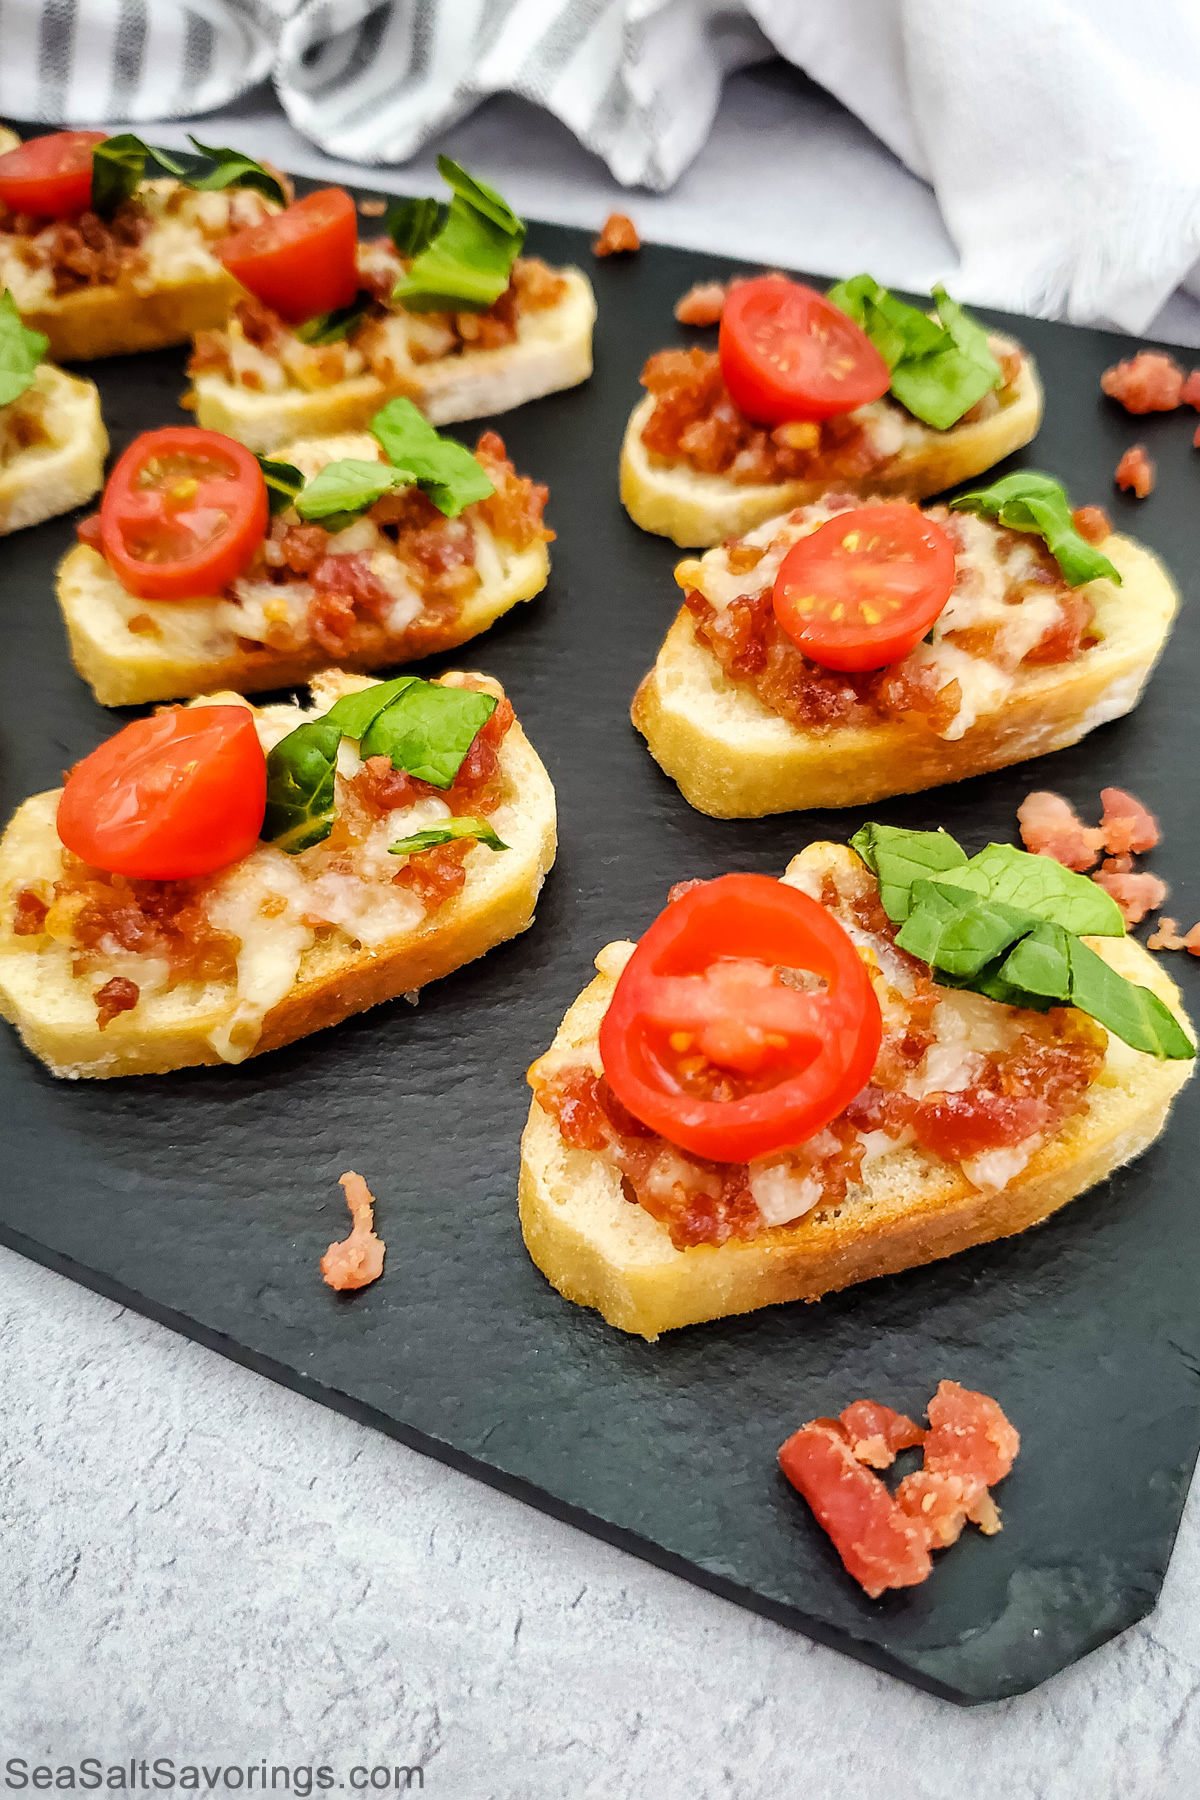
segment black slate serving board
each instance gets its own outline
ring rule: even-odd
[[[515,1210],[518,1141],[529,1098],[523,1078],[607,940],[641,932],[675,880],[741,868],[776,873],[807,840],[852,833],[864,812],[718,823],[691,812],[628,725],[628,703],[675,609],[674,548],[633,528],[616,500],[617,452],[644,356],[671,341],[703,341],[675,326],[671,305],[693,280],[732,268],[715,257],[649,246],[634,258],[596,263],[581,232],[534,225],[530,250],[587,267],[600,299],[595,378],[583,388],[526,406],[498,423],[520,468],[551,484],[554,572],[547,592],[450,660],[500,677],[557,785],[562,846],[531,933],[423,993],[242,1067],[111,1082],[58,1083],[1,1027],[0,1240],[268,1375],[731,1599],[950,1699],[969,1704],[1023,1692],[1145,1615],[1159,1592],[1200,1439],[1200,1249],[1194,1167],[1199,1087],[1184,1092],[1168,1135],[1136,1164],[1027,1235],[827,1299],[677,1332],[652,1345],[624,1337],[552,1291],[525,1256]],[[1017,460],[1061,475],[1077,502],[1097,500],[1168,559],[1186,599],[1172,645],[1138,713],[1037,764],[868,810],[896,824],[949,827],[971,848],[1014,835],[1016,805],[1031,786],[1055,786],[1094,814],[1102,783],[1127,785],[1161,815],[1165,842],[1154,860],[1186,925],[1200,914],[1194,781],[1200,630],[1195,608],[1198,481],[1189,413],[1134,421],[1100,397],[1099,374],[1130,342],[1101,332],[985,315],[1024,338],[1039,359],[1049,399],[1041,437]],[[1022,1456],[1000,1492],[1005,1531],[990,1541],[970,1529],[921,1588],[868,1601],[774,1465],[777,1445],[802,1421],[866,1394],[918,1415],[944,1375],[995,1394],[1022,1432]],[[0,543],[2,812],[47,785],[117,726],[71,671],[52,591],[54,565],[73,537],[64,519]],[[175,352],[92,365],[116,451],[140,430],[175,419],[184,358]],[[335,1176],[354,1165],[370,1180],[389,1252],[385,1279],[353,1298],[324,1288],[316,1263],[348,1221]],[[1158,489],[1141,505],[1112,493],[1114,463],[1136,438],[1159,459]],[[1171,968],[1196,995],[1196,965],[1176,956]]]

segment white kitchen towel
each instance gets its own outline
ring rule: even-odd
[[[62,123],[177,117],[223,106],[270,72],[292,122],[332,156],[368,164],[402,162],[491,94],[508,89],[553,112],[629,186],[669,188],[692,159],[708,133],[726,73],[777,50],[830,90],[915,172],[932,184],[962,263],[952,276],[961,296],[1022,311],[1143,329],[1200,257],[1200,5],[1191,0],[889,0],[0,0],[0,113]]]

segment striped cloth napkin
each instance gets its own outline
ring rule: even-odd
[[[1180,281],[1200,294],[1200,135],[1193,126],[1200,83],[1200,9],[1195,0],[1011,0],[936,0],[0,0],[0,114],[54,123],[137,122],[215,111],[269,75],[293,124],[335,158],[369,164],[402,162],[492,94],[509,90],[556,114],[625,186],[670,187],[706,140],[726,73],[779,52],[839,97],[916,175],[932,183],[962,263],[953,276],[956,295],[1029,313],[1107,321],[1141,332]]]

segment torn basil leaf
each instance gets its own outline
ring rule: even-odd
[[[189,132],[189,139],[198,154],[212,162],[215,166],[202,174],[183,174],[179,177],[189,186],[199,191],[219,190],[235,185],[252,189],[285,207],[288,202],[286,193],[279,179],[261,164],[238,150],[226,147],[217,148],[204,145]],[[163,152],[157,150],[152,153],[160,163],[164,162]]]
[[[393,301],[411,311],[487,310],[508,287],[512,265],[524,242],[525,226],[496,191],[471,176],[450,158],[439,156],[438,170],[454,191],[443,225],[417,255],[393,292]]]
[[[1081,936],[1121,936],[1126,928],[1118,907],[1096,884],[1048,859],[994,843],[969,860],[948,834],[866,824],[850,843],[879,880],[881,898],[891,920],[901,923],[896,945],[928,963],[939,986],[966,988],[1007,1004],[1041,1010],[1056,1004],[1073,1004],[1134,1048],[1167,1060],[1189,1058],[1195,1054],[1186,1033],[1163,1002],[1149,990],[1124,978],[1084,943]]]
[[[440,436],[408,398],[401,397],[392,400],[371,419],[369,428],[391,464],[409,471],[436,507],[448,517],[457,517],[466,506],[496,492],[493,484],[474,455],[455,439]]]
[[[420,830],[390,846],[389,853],[395,855],[407,855],[420,853],[460,839],[476,839],[494,851],[502,851],[508,848],[488,823],[480,818],[463,816],[453,818]]]
[[[48,348],[48,340],[46,336],[23,325],[12,293],[6,288],[0,296],[0,407],[7,405],[17,398],[33,384],[38,364],[44,357]]]
[[[336,757],[343,730],[329,716],[301,724],[278,743],[267,755],[267,801],[261,837],[292,856],[317,844],[329,835],[334,814]]]
[[[259,455],[256,458],[262,471],[267,489],[270,512],[274,514],[293,504],[303,490],[305,483],[304,475],[293,465]]]
[[[937,429],[948,429],[1003,380],[1002,372],[988,345],[987,332],[939,287],[933,289],[937,320],[896,297],[865,273],[834,286],[827,297],[857,322],[887,362],[892,373],[891,392],[914,416]]]
[[[470,689],[449,687],[416,680],[374,719],[360,742],[359,751],[363,761],[374,755],[388,755],[394,767],[443,790],[451,786],[476,735],[493,713],[498,702],[490,695]]]
[[[416,676],[404,675],[384,682],[374,683],[358,691],[345,695],[334,704],[325,715],[327,721],[337,724],[342,735],[358,743],[363,738],[376,718],[404,692],[419,680]]]
[[[966,493],[949,502],[951,510],[970,511],[1008,528],[1042,536],[1069,586],[1074,587],[1104,577],[1120,585],[1123,578],[1113,564],[1075,530],[1069,500],[1061,483],[1042,473],[1022,469],[1002,478],[986,488]]]
[[[393,488],[411,485],[416,478],[411,471],[395,468],[387,463],[348,458],[328,463],[305,485],[294,503],[299,516],[306,521],[319,522],[332,532],[341,529]]]
[[[911,889],[914,881],[943,873],[967,862],[966,854],[952,837],[944,831],[921,832],[868,823],[850,839],[850,845],[878,878],[881,902],[890,919],[899,923],[907,918],[911,903]]]
[[[446,211],[435,199],[414,197],[392,202],[385,216],[385,227],[391,237],[400,256],[407,261],[415,258],[427,248],[441,227]]]
[[[106,139],[94,147],[92,159],[91,210],[103,218],[110,218],[124,201],[132,197],[144,176],[148,146],[133,133],[121,133]]]
[[[151,146],[134,133],[121,133],[104,140],[93,150],[91,208],[101,217],[110,218],[124,200],[131,198],[146,175],[148,162],[196,191],[211,191],[237,185],[255,189],[285,207],[288,199],[280,181],[261,165],[236,149],[207,147],[189,134],[198,155],[213,166],[197,169],[165,149]]]
[[[353,333],[368,316],[373,303],[373,295],[361,288],[352,302],[345,306],[316,316],[293,328],[295,335],[305,344],[317,347],[329,345],[343,340]]]

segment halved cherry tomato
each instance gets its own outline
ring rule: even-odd
[[[859,326],[821,293],[780,276],[766,276],[731,286],[727,296],[720,326],[719,351],[722,376],[735,405],[751,420],[772,427],[789,421],[820,420],[850,411],[882,396],[891,384],[889,366]]]
[[[667,907],[642,938],[617,984],[598,1036],[603,1070],[616,1096],[639,1120],[682,1148],[715,1161],[745,1161],[799,1145],[832,1120],[867,1083],[879,1051],[882,1028],[880,1009],[863,963],[846,931],[820,904],[797,890],[762,874],[733,874],[696,885]]]
[[[12,210],[40,217],[66,217],[87,210],[91,201],[92,179],[92,151],[109,135],[101,131],[66,131],[35,137],[0,156],[0,202]]]
[[[774,584],[773,605],[779,623],[806,656],[825,668],[849,672],[881,668],[904,657],[921,641],[948,603],[956,578],[954,546],[945,531],[908,502],[866,506],[839,514],[796,543],[783,560]]]
[[[63,845],[94,867],[133,878],[171,880],[208,874],[247,855],[258,840],[266,808],[266,761],[250,711],[237,705],[171,709],[133,722],[78,763],[68,775],[58,809],[57,828]]]
[[[342,189],[332,188],[317,191],[279,213],[218,242],[215,253],[239,282],[291,324],[351,304],[358,290],[357,249],[357,211],[352,197]]]
[[[254,455],[237,442],[217,432],[194,427],[173,426],[141,434],[122,454],[111,475],[101,503],[100,534],[105,556],[125,588],[139,597],[165,599],[217,594],[245,570],[266,533],[270,512],[263,473]]]

